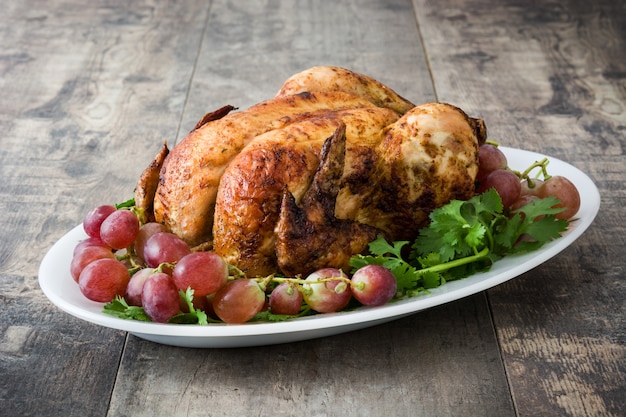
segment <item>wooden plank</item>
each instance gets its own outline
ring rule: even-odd
[[[190,92],[180,134],[184,136],[206,112],[228,104],[244,109],[256,103],[273,97],[286,79],[293,74],[316,65],[335,65],[372,76],[415,103],[434,101],[432,85],[426,71],[426,65],[410,2],[403,0],[385,1],[357,0],[330,3],[302,1],[280,2],[261,1],[254,4],[219,1],[214,2]]]
[[[587,2],[577,1],[530,3],[511,1],[431,2],[415,1],[420,26],[439,99],[453,102],[485,118],[492,138],[506,145],[539,151],[566,160],[588,173],[595,181],[602,195],[602,209],[591,229],[567,250],[546,264],[511,282],[488,292],[517,412],[521,416],[548,415],[623,415],[626,392],[626,345],[624,337],[626,287],[623,282],[624,260],[624,128],[626,124],[626,35],[626,8],[623,2]]]
[[[121,201],[131,195],[136,178],[158,148],[155,142],[163,139],[164,132],[176,132],[205,21],[208,5],[200,1],[172,7],[166,2],[134,2],[130,5],[63,1],[29,1],[5,3],[0,19],[0,122],[2,132],[0,154],[0,209],[2,213],[0,232],[0,292],[3,306],[0,316],[0,414],[27,416],[106,415],[126,334],[88,324],[61,312],[49,303],[37,285],[38,265],[46,250],[67,231],[81,221],[85,212],[94,205]]]
[[[110,415],[282,415],[427,415],[512,416],[512,405],[484,296],[476,296],[460,302],[378,327],[335,337],[279,346],[222,350],[191,350],[160,346],[130,337],[111,402]],[[271,97],[288,76],[307,67],[323,64],[344,66],[377,78],[415,102],[434,100],[434,96],[410,2],[397,0],[390,2],[367,1],[331,2],[256,2],[214,1],[182,123],[181,136],[205,112],[225,104],[244,107]]]
[[[300,415],[373,416],[430,416],[435,415],[500,416],[513,415],[506,380],[502,370],[498,351],[493,342],[493,331],[483,294],[376,327],[337,336],[289,344],[251,348],[202,350],[163,347],[131,337],[124,356],[111,404],[110,416],[132,415],[137,417],[158,415],[179,416],[223,415],[227,416],[260,415],[287,416]]]

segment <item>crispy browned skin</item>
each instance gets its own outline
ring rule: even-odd
[[[235,107],[230,105],[227,105],[208,113],[203,116],[196,124],[193,129],[193,131],[212,121],[218,120],[225,116],[232,111],[237,109]]]
[[[321,166],[330,165],[332,169],[320,170],[299,208],[290,193],[285,193],[276,233],[276,250],[278,267],[286,274],[307,274],[325,266],[348,268],[350,256],[362,252],[378,233],[392,240],[412,240],[426,223],[430,212],[454,199],[466,200],[473,195],[475,178],[478,168],[477,159],[478,145],[486,140],[486,131],[481,120],[472,119],[456,107],[441,103],[430,103],[412,109],[391,126],[384,138],[375,148],[375,153],[363,155],[360,164],[358,156],[352,155],[348,168],[344,171],[341,185],[337,191],[337,177],[329,174],[338,170],[331,158],[338,164],[342,160],[337,149],[329,154]]]
[[[222,174],[232,159],[255,137],[266,132],[286,126],[294,122],[308,118],[318,112],[351,108],[368,107],[372,105],[366,98],[340,92],[330,93],[304,93],[291,96],[277,98],[260,103],[244,111],[229,114],[218,120],[206,123],[189,133],[182,142],[173,148],[163,164],[154,202],[155,219],[162,224],[193,246],[210,240],[216,193]]]
[[[154,199],[159,179],[159,174],[162,167],[163,163],[169,152],[169,150],[166,143],[164,143],[158,154],[146,169],[142,172],[134,192],[135,204],[140,213],[142,213],[142,222],[154,221],[153,207],[154,205]]]
[[[312,92],[321,91],[327,92],[334,91],[340,91],[355,94],[367,98],[376,106],[390,108],[402,115],[415,105],[399,95],[394,91],[371,77],[338,67],[330,66],[316,66],[294,75],[287,79],[276,96],[285,96],[300,93],[306,91]]]
[[[214,250],[229,262],[236,265],[250,276],[264,276],[277,271],[274,227],[278,220],[283,192],[287,189],[299,201],[307,189],[320,163],[320,153],[324,141],[345,123],[348,141],[347,166],[360,165],[364,154],[368,154],[384,137],[385,127],[398,120],[399,116],[392,110],[373,107],[326,113],[267,133],[256,138],[236,157],[223,174],[218,191],[215,210],[215,221],[213,229]]]
[[[343,175],[346,146],[346,126],[342,124],[329,139],[325,141],[321,154],[321,161],[310,186],[302,199],[301,208],[297,205],[294,196],[286,188],[283,195],[279,219],[275,228],[276,242],[276,254],[279,268],[284,274],[294,276],[299,274],[305,276],[321,268],[332,267],[349,270],[349,260],[354,254],[363,252],[369,243],[382,233],[376,228],[350,220],[335,218],[335,204]]]
[[[143,222],[151,222],[155,221],[154,210],[154,200],[159,181],[160,172],[166,158],[169,153],[169,148],[165,142],[161,149],[149,166],[144,170],[138,181],[135,191],[135,204],[141,214]],[[206,114],[197,123],[193,130],[197,129],[207,123],[222,118],[236,108],[232,106],[228,105]]]
[[[466,199],[472,196],[477,168],[478,144],[484,141],[484,127],[480,121],[469,117],[457,107],[440,103],[432,103],[415,107],[399,120],[392,111],[376,108],[331,112],[258,136],[232,162],[222,177],[217,198],[213,234],[215,251],[251,276],[268,275],[281,269],[283,273],[306,273],[313,266],[321,265],[343,267],[350,255],[358,253],[363,249],[363,237],[372,238],[372,230],[382,231],[392,240],[413,239],[425,224],[431,211],[453,199]],[[340,185],[331,199],[328,192],[315,205],[310,192],[301,209],[297,208],[320,163],[319,154],[323,143],[344,121],[347,127],[347,147]],[[323,188],[321,182],[331,178],[327,175],[318,180],[317,190]],[[273,227],[281,221],[281,238]],[[333,220],[327,215],[332,202]],[[285,211],[283,220],[280,213],[281,202]],[[328,187],[337,186],[335,179]]]
[[[479,144],[486,140],[486,131],[482,120],[470,118],[459,108],[443,103],[428,103],[416,107],[391,126],[384,139],[376,149],[375,157],[368,169],[354,172],[345,179],[345,185],[339,193],[336,214],[339,218],[349,218],[385,230],[393,240],[414,239],[420,228],[428,222],[428,213],[454,199],[466,200],[473,195],[475,178],[478,168],[477,154]]]
[[[478,169],[477,158],[478,147],[485,139],[486,132],[482,121],[470,118],[457,107],[441,103],[431,103],[416,107],[392,125],[380,143],[373,148],[374,152],[360,155],[346,154],[346,165],[334,207],[335,220],[329,217],[329,203],[333,198],[333,193],[307,193],[300,209],[286,193],[276,232],[277,263],[285,274],[307,274],[314,268],[325,266],[345,267],[351,255],[361,252],[375,236],[375,231],[380,231],[390,240],[411,240],[416,237],[420,228],[427,224],[429,212],[453,199],[465,200],[473,195],[475,177]],[[331,190],[335,180],[325,175],[313,189],[324,189],[323,181],[328,181]]]
[[[383,85],[368,77],[335,67],[314,67],[288,79],[275,98],[258,104],[244,111],[228,114],[234,108],[226,106],[203,119],[187,137],[171,151],[162,164],[154,200],[155,219],[192,245],[210,245],[214,238],[216,251],[251,275],[265,275],[276,272],[279,264],[290,273],[301,273],[310,266],[344,266],[349,256],[362,250],[375,230],[394,240],[413,239],[431,211],[453,199],[467,199],[473,195],[478,145],[486,139],[486,130],[481,120],[471,118],[458,108],[442,103],[430,103],[416,107]],[[328,151],[320,169],[321,143],[343,124],[346,125],[344,164],[339,178],[335,151]],[[150,180],[141,179],[142,206],[150,199]],[[282,235],[277,257],[276,232]],[[315,172],[325,172],[318,175],[311,186]],[[380,111],[388,113],[381,120]],[[148,171],[154,177],[154,167]]]
[[[229,114],[216,120],[207,122],[203,119],[189,135],[171,151],[162,168],[154,203],[154,218],[193,246],[210,241],[216,192],[223,172],[232,159],[255,137],[268,131],[280,128],[324,111],[377,106],[393,109],[401,115],[414,105],[372,78],[340,68],[319,66],[295,75],[285,83],[275,98],[258,104],[244,111]],[[228,113],[233,107],[225,106],[223,114]]]

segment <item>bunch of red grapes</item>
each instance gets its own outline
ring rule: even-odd
[[[193,252],[187,243],[174,234],[165,231],[161,224],[152,222],[141,225],[135,213],[128,209],[118,209],[111,205],[103,205],[92,210],[84,217],[83,226],[88,237],[75,247],[70,270],[81,291],[88,299],[98,302],[110,302],[120,295],[130,305],[142,307],[153,322],[165,322],[186,309],[186,304],[181,298],[180,291],[193,290],[193,306],[226,323],[245,323],[265,309],[280,315],[298,315],[304,305],[319,313],[335,312],[344,309],[353,297],[362,304],[372,306],[386,304],[396,295],[397,283],[392,273],[386,268],[376,265],[365,266],[349,277],[343,271],[333,268],[323,268],[303,279],[278,277],[248,278],[230,275],[230,267],[221,257],[212,251]]]
[[[477,176],[477,193],[480,194],[489,189],[494,188],[502,199],[503,206],[512,210],[516,210],[535,199],[553,196],[561,202],[556,206],[565,210],[555,215],[561,219],[570,219],[577,213],[580,207],[580,195],[573,183],[563,176],[548,176],[546,168],[548,160],[539,161],[532,165],[525,171],[521,173],[515,172],[509,169],[507,159],[503,152],[494,144],[484,144],[479,147],[478,157],[479,161],[479,170]],[[543,178],[530,178],[529,174],[534,169],[540,169]]]

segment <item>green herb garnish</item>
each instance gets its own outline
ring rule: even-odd
[[[430,224],[421,230],[418,236],[411,246],[408,256],[402,256],[408,241],[388,243],[381,237],[370,243],[369,248],[370,255],[357,255],[352,258],[350,264],[355,270],[367,264],[383,265],[391,270],[396,277],[400,294],[411,295],[437,287],[449,281],[466,277],[481,271],[487,271],[493,263],[504,256],[536,250],[546,243],[561,236],[570,223],[566,220],[558,219],[554,215],[564,209],[554,207],[559,201],[553,197],[534,200],[516,211],[508,212],[503,208],[502,202],[496,191],[491,189],[466,201],[454,200],[430,213]]]

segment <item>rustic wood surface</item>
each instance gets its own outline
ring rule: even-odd
[[[0,414],[4,416],[539,416],[620,416],[626,413],[625,209],[626,81],[626,3],[617,1],[425,0],[274,1],[191,1],[81,2],[73,0],[8,0],[0,14]],[[285,78],[312,65],[340,65],[375,77],[416,103],[438,100],[449,102],[486,121],[491,138],[509,146],[541,152],[565,160],[589,174],[600,190],[603,204],[594,223],[585,234],[561,254],[524,275],[488,291],[379,326],[342,335],[276,346],[230,349],[186,349],[155,344],[122,332],[93,325],[65,314],[49,302],[37,284],[39,263],[50,246],[78,223],[91,206],[128,199],[138,176],[165,139],[174,144],[207,112],[228,103],[243,108],[274,95]]]

